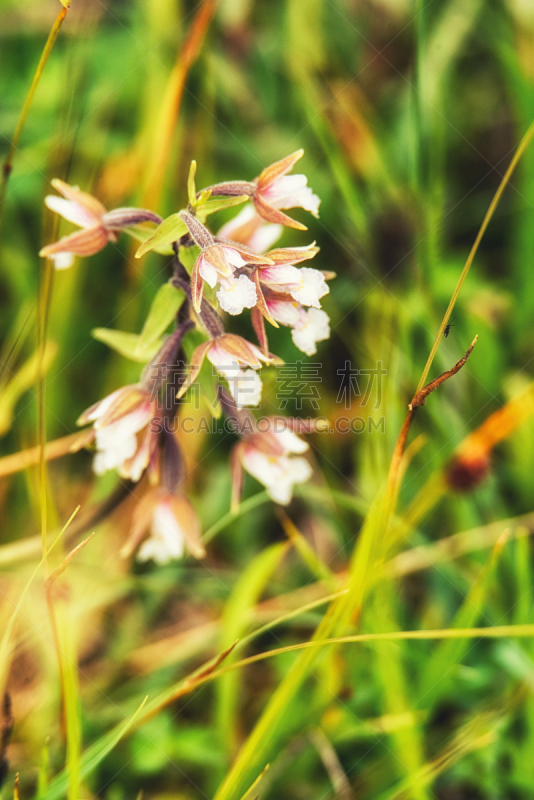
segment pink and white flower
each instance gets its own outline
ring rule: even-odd
[[[302,230],[307,230],[305,226],[283,213],[280,209],[303,208],[317,217],[319,209],[320,200],[307,185],[307,177],[303,175],[286,175],[304,154],[302,149],[285,158],[271,165],[263,171],[255,181],[255,190],[252,197],[257,213],[269,222],[284,225]]]
[[[320,307],[319,300],[329,290],[326,284],[324,274],[317,270],[307,269],[298,269],[295,264],[313,258],[319,250],[314,243],[303,247],[275,249],[267,254],[274,265],[259,265],[254,271],[253,276],[256,284],[257,300],[256,308],[252,312],[252,323],[261,346],[267,353],[267,339],[263,317],[277,328],[278,321],[287,326],[297,322],[296,308],[299,302]],[[269,310],[272,305],[273,313]]]
[[[45,198],[45,206],[82,229],[42,248],[39,255],[53,259],[56,269],[66,269],[72,265],[75,255],[88,256],[95,254],[104,248],[108,242],[116,242],[118,232],[124,228],[148,221],[161,223],[161,218],[151,211],[133,208],[122,208],[107,212],[106,208],[93,196],[58,179],[52,179],[52,186],[64,196],[50,195]]]
[[[253,182],[239,181],[229,181],[207,187],[213,195],[224,196],[241,196],[246,195],[250,197],[257,213],[267,222],[277,225],[283,225],[301,230],[306,230],[306,226],[288,216],[280,210],[299,207],[307,210],[317,217],[320,204],[320,200],[307,185],[307,177],[303,175],[287,175],[305,152],[300,150],[267,167]]]
[[[274,501],[282,505],[286,505],[290,502],[294,485],[306,482],[312,476],[312,470],[307,460],[294,455],[300,455],[308,450],[308,444],[287,428],[277,430],[274,423],[279,421],[271,420],[271,428],[265,432],[256,432],[246,438],[237,448],[237,455],[243,468],[265,486],[268,494]]]
[[[157,451],[157,435],[151,431],[149,424],[155,415],[155,408],[148,391],[139,384],[124,386],[85,411],[78,420],[78,424],[93,422],[96,451],[92,467],[97,475],[112,469],[118,469],[120,476],[137,482],[150,462],[154,470]]]
[[[227,279],[232,277],[236,267],[242,267],[247,263],[238,250],[231,246],[221,246],[214,243],[208,246],[202,250],[198,258],[198,271],[205,282],[213,289],[221,279]]]
[[[236,334],[223,334],[203,343],[196,348],[191,357],[191,362],[187,377],[178,394],[178,398],[184,395],[187,390],[195,381],[206,357],[215,367],[218,373],[224,377],[236,402],[239,407],[256,405],[261,401],[262,380],[254,372],[260,369],[263,363],[280,363],[276,356],[263,353],[261,349]]]
[[[309,356],[314,355],[317,351],[316,346],[317,342],[328,339],[330,335],[329,317],[322,309],[312,308],[307,310],[297,303],[288,295],[266,292],[265,301],[270,316],[278,323],[292,328],[292,339],[297,348]]]
[[[149,491],[135,509],[130,539],[120,554],[126,558],[140,545],[137,555],[137,560],[142,562],[152,560],[161,565],[182,557],[186,549],[197,558],[204,558],[205,550],[201,540],[201,529],[197,515],[192,506],[183,494],[171,492],[159,487]]]
[[[248,264],[259,265],[266,265],[275,263],[267,256],[260,256],[242,245],[214,238],[205,226],[188,212],[182,211],[179,215],[187,226],[192,238],[200,248],[200,253],[194,265],[191,277],[191,290],[193,306],[198,313],[201,307],[204,281],[213,289],[219,282],[221,286],[220,296],[230,314],[238,314],[246,307],[252,307],[255,302],[250,305],[255,287],[246,276],[234,277],[235,270]],[[240,277],[246,278],[241,282]]]
[[[320,299],[330,291],[321,271],[311,268],[297,268],[291,265],[282,265],[270,267],[262,268],[260,274],[260,281],[273,289],[288,293],[296,301],[302,305],[320,308]]]

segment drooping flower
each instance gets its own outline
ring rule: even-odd
[[[236,455],[242,467],[266,487],[268,495],[276,502],[284,506],[290,502],[294,485],[306,482],[312,476],[312,470],[307,460],[296,456],[308,451],[309,445],[286,427],[280,429],[275,426],[280,420],[270,419],[269,429],[265,431],[258,431],[246,436],[236,449]]]
[[[93,463],[93,469],[98,475],[112,469],[118,469],[120,476],[137,482],[146,468],[150,463],[155,471],[154,461],[157,449],[157,436],[151,429],[150,423],[155,415],[155,405],[152,401],[149,392],[140,384],[132,384],[119,389],[92,406],[83,413],[78,420],[78,424],[94,423],[96,450]]]
[[[287,209],[299,207],[305,209],[318,218],[320,200],[307,185],[307,177],[303,175],[287,175],[305,152],[301,149],[266,168],[254,182],[255,188],[252,199],[257,212],[268,222],[280,224],[302,230],[307,230],[305,226],[283,213],[280,209]]]
[[[260,284],[264,284],[274,291],[286,293],[302,305],[320,308],[319,300],[325,295],[329,293],[329,288],[322,272],[312,268],[297,268],[294,264],[313,258],[319,250],[314,243],[307,246],[296,248],[283,248],[271,251],[267,255],[274,262],[272,266],[262,266],[258,268],[258,276]]]
[[[245,245],[256,253],[264,253],[275,244],[282,234],[283,225],[267,223],[255,210],[252,204],[247,203],[239,213],[219,230],[218,237]]]
[[[241,181],[229,181],[207,187],[213,195],[226,196],[239,196],[248,195],[251,199],[257,213],[268,222],[278,225],[282,225],[306,231],[306,226],[286,215],[279,209],[287,209],[299,207],[311,212],[317,218],[320,200],[307,185],[307,177],[303,175],[287,175],[304,153],[303,149],[298,151],[267,167],[253,182]]]
[[[44,199],[47,207],[82,229],[42,248],[39,255],[53,259],[56,270],[71,267],[75,255],[90,256],[102,250],[108,243],[117,241],[117,233],[124,228],[144,222],[151,221],[160,224],[162,220],[158,215],[148,210],[133,208],[119,208],[110,212],[93,196],[58,179],[52,179],[52,186],[64,196],[50,195]]]
[[[329,292],[329,288],[322,273],[318,270],[311,268],[297,268],[290,265],[269,267],[261,270],[260,281],[275,289],[286,292],[296,301],[302,305],[320,308],[320,299]]]
[[[246,307],[252,307],[255,303],[256,290],[252,281],[245,274],[236,280],[234,276],[235,270],[248,264],[265,265],[274,263],[268,256],[260,256],[242,245],[213,237],[206,227],[188,212],[182,211],[180,216],[186,224],[193,239],[200,248],[200,253],[194,265],[191,277],[191,289],[193,305],[196,311],[200,311],[201,306],[204,282],[213,288],[219,283],[221,284],[220,299],[221,305],[232,314],[238,314]]]
[[[271,291],[267,289],[264,295],[265,303],[270,316],[276,323],[292,328],[292,338],[296,347],[309,356],[316,354],[316,343],[328,339],[330,335],[329,316],[321,309],[314,308],[306,309],[292,299],[291,295]]]
[[[163,565],[174,559],[182,558],[186,549],[197,558],[203,558],[206,554],[201,538],[200,522],[191,504],[181,492],[171,492],[161,487],[149,491],[142,499],[135,509],[131,533],[128,542],[120,554],[127,558],[138,546],[137,560],[142,562],[153,560],[158,564]]]
[[[223,334],[199,345],[192,354],[188,375],[177,396],[181,397],[195,381],[206,357],[215,367],[218,373],[226,379],[231,392],[239,407],[256,405],[260,402],[262,385],[261,380],[255,371],[261,368],[262,363],[280,363],[276,356],[265,354],[257,347],[238,335],[232,334]]]

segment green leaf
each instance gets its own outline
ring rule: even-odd
[[[152,342],[143,348],[139,348],[139,335],[106,328],[96,328],[91,332],[94,338],[102,342],[123,356],[131,360],[141,363],[145,363],[154,358],[163,343],[161,339]]]
[[[154,232],[149,230],[148,233],[153,235],[144,238],[146,229],[138,227],[126,229],[129,234],[143,242],[135,254],[137,259],[152,250],[166,254],[172,254],[170,243],[177,241],[188,232],[187,226],[180,217],[179,213],[175,213],[164,220]],[[244,203],[249,199],[246,195],[211,200],[207,198],[212,194],[208,191],[205,196],[201,195],[195,202],[199,221],[204,222],[207,216],[218,211]]]
[[[205,189],[200,191],[198,197],[195,198],[193,205],[195,209],[195,213],[197,213],[199,208],[205,205],[205,204],[211,195],[211,189]]]
[[[197,347],[209,338],[206,333],[198,328],[193,328],[188,334],[183,343],[183,348],[187,359],[190,360],[192,354]]]
[[[288,542],[279,542],[265,548],[248,564],[233,586],[222,616],[220,646],[223,651],[231,644],[242,637],[257,620],[254,609],[269,583],[273,573],[277,570],[284,555],[288,552],[289,546]],[[222,732],[221,741],[226,741],[230,751],[236,743],[238,735],[237,715],[239,692],[239,676],[234,672],[221,676],[215,688],[217,699],[216,709],[219,731]],[[226,659],[226,664],[232,663],[235,659],[233,654]]]
[[[180,247],[179,252],[179,257],[180,261],[186,269],[189,274],[191,274],[196,260],[200,252],[200,248],[197,245],[189,247]]]
[[[250,787],[245,793],[240,800],[252,800],[253,793],[257,788],[270,766],[268,763],[263,770],[254,781]],[[254,796],[259,797],[259,794]]]
[[[179,213],[175,213],[164,220],[159,226],[152,237],[143,243],[136,253],[136,258],[142,257],[145,253],[178,240],[181,236],[186,234],[188,231],[187,227],[179,215]]]
[[[17,371],[8,383],[2,387],[0,394],[0,436],[9,430],[12,424],[15,406],[21,396],[33,386],[42,376],[46,374],[52,363],[57,352],[57,344],[48,340],[42,354],[37,349],[33,354]]]
[[[139,226],[132,226],[124,229],[123,231],[137,241],[144,243],[154,236],[155,229]],[[172,256],[174,253],[172,246],[169,244],[165,244],[151,248],[159,254]]]
[[[168,282],[160,287],[152,302],[148,316],[145,322],[141,333],[138,338],[137,352],[142,353],[146,351],[152,343],[159,339],[174,319],[185,298],[185,292]]]
[[[204,400],[212,417],[216,419],[220,418],[222,414],[222,410],[220,404],[216,401],[217,395],[218,377],[210,361],[206,358],[199,374],[191,388],[187,391],[198,392],[200,398]],[[207,340],[208,337],[201,331],[197,329],[188,333],[183,342],[183,349],[188,362],[191,362],[191,358],[194,351],[198,345]]]
[[[122,725],[117,725],[109,732],[100,738],[90,747],[86,750],[81,759],[80,779],[85,780],[128,732],[146,703],[147,696],[143,701],[133,716]],[[41,800],[58,800],[66,794],[69,778],[67,769],[65,769],[51,781],[45,793],[41,796]]]
[[[188,195],[189,203],[194,206],[196,203],[196,191],[195,178],[197,165],[195,160],[192,160],[188,177],[187,187],[188,189]]]
[[[229,197],[217,199],[209,199],[198,206],[197,217],[200,221],[204,221],[207,216],[218,211],[238,205],[242,204],[251,198],[246,195],[240,195],[242,196]]]

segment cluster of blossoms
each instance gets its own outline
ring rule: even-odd
[[[329,291],[326,279],[334,274],[300,265],[313,259],[319,250],[314,243],[301,247],[272,249],[285,227],[307,230],[282,210],[301,207],[317,216],[320,201],[308,186],[305,175],[288,175],[303,152],[299,151],[265,169],[256,180],[219,183],[197,193],[194,184],[195,166],[193,162],[188,186],[189,206],[166,220],[146,209],[122,208],[109,211],[95,198],[57,179],[51,183],[62,196],[47,196],[45,205],[81,229],[43,248],[40,255],[53,259],[56,269],[66,269],[77,256],[97,254],[123,230],[142,241],[138,256],[150,250],[174,254],[171,290],[176,292],[175,330],[161,340],[158,352],[145,367],[138,383],[120,388],[88,409],[79,419],[79,424],[91,423],[95,448],[94,471],[99,474],[115,468],[121,477],[137,483],[146,477],[147,489],[134,514],[130,538],[123,551],[126,556],[137,550],[137,558],[162,563],[181,556],[185,549],[198,558],[204,555],[199,522],[184,492],[184,463],[176,436],[167,424],[176,415],[181,398],[197,379],[206,358],[228,386],[229,392],[219,387],[218,400],[226,415],[236,420],[236,432],[241,436],[232,456],[233,493],[235,502],[239,502],[244,469],[262,483],[275,503],[289,504],[294,485],[308,481],[312,469],[303,455],[309,445],[296,434],[312,431],[297,420],[264,418],[261,430],[251,412],[242,409],[260,404],[262,385],[258,372],[263,364],[282,363],[269,351],[266,324],[290,327],[294,345],[307,355],[315,354],[317,342],[329,338],[329,320],[319,302]],[[221,311],[236,317],[245,311],[249,309],[258,344],[226,331]],[[184,339],[193,328],[205,334],[205,340],[196,347],[178,387],[168,379],[172,368],[185,363],[182,346]],[[213,235],[205,223],[209,213],[242,203],[246,204],[237,216]],[[162,334],[172,321],[164,317],[161,326]],[[156,223],[157,228],[147,228],[146,223]]]

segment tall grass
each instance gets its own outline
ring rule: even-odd
[[[154,0],[150,4],[72,5],[67,14],[49,5],[6,2],[1,12],[4,99],[0,120],[6,161],[1,256],[0,499],[4,523],[0,546],[2,687],[11,693],[15,726],[6,754],[11,764],[2,795],[11,796],[17,771],[21,798],[138,797],[217,800],[325,798],[530,798],[534,744],[532,570],[534,424],[532,418],[533,200],[534,20],[527,4],[466,1],[344,3],[340,0],[207,1],[200,4]],[[135,491],[118,505],[121,488],[110,474],[95,479],[74,423],[82,409],[136,375],[136,369],[90,336],[95,327],[139,331],[156,291],[170,273],[169,259],[151,252],[140,263],[126,241],[55,276],[36,257],[52,223],[41,203],[55,175],[95,193],[108,206],[154,204],[164,217],[184,206],[190,160],[198,161],[198,185],[257,175],[266,164],[302,146],[307,151],[302,168],[322,200],[321,217],[309,229],[321,247],[321,267],[338,273],[326,304],[334,332],[313,360],[321,364],[320,409],[305,409],[336,421],[364,419],[365,434],[315,434],[311,439],[318,477],[280,514],[250,478],[239,509],[230,509],[229,434],[183,433],[190,493],[201,517],[209,557],[160,567],[126,563],[119,554],[130,525]],[[381,362],[387,371],[381,398],[340,403],[339,374],[347,361],[361,370]],[[480,338],[468,361],[413,414],[407,405],[428,382],[460,361],[476,333]],[[299,357],[287,338],[274,330],[270,347],[289,363]],[[276,372],[266,370],[266,413],[276,408]]]

